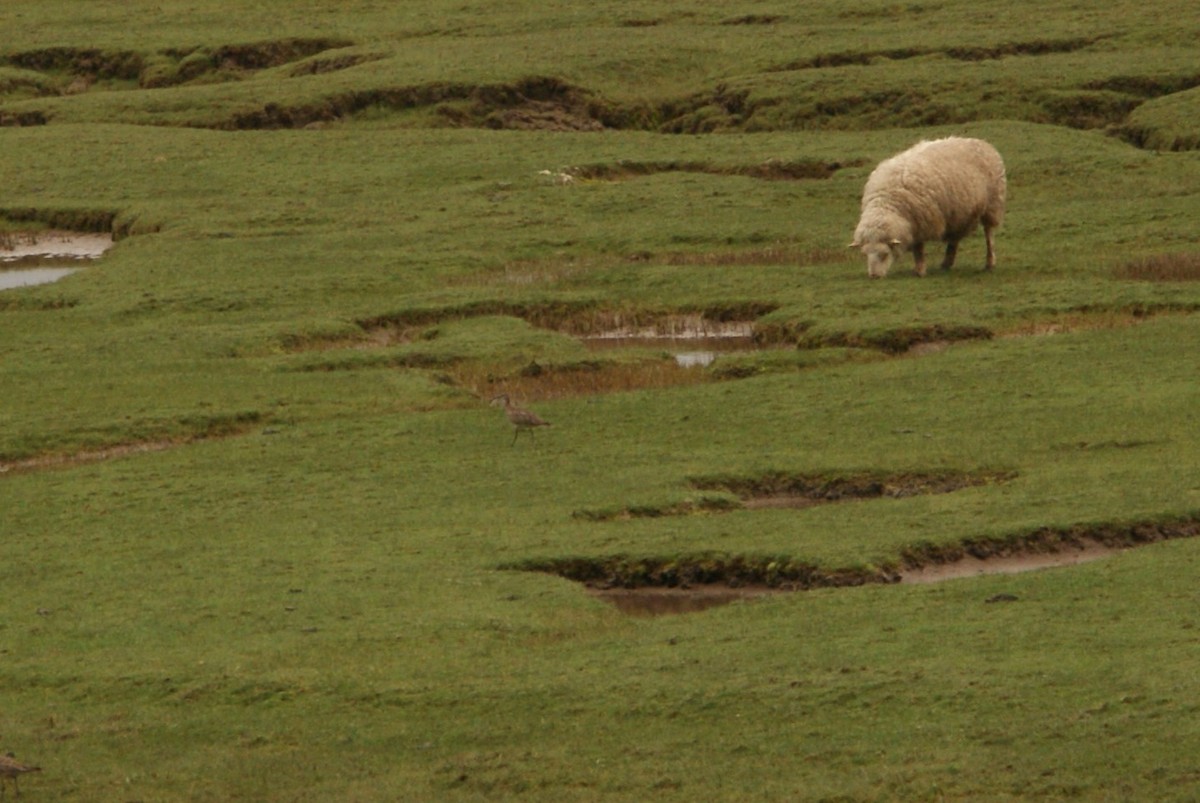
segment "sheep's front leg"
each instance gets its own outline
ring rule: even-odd
[[[994,227],[984,225],[984,230],[986,245],[986,257],[985,270],[991,270],[995,267],[996,261],[994,237],[995,230]]]
[[[924,249],[924,242],[917,242],[912,245],[912,251],[915,263],[916,274],[922,277],[926,275],[926,267]]]
[[[941,266],[943,270],[949,270],[954,264],[957,254],[959,240],[949,240],[946,244],[946,249],[944,258]]]

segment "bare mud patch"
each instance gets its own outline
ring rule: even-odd
[[[909,584],[925,584],[995,574],[1013,574],[1050,568],[1073,566],[1112,556],[1123,550],[1099,542],[1086,540],[1074,545],[1067,545],[1060,551],[1043,553],[1037,552],[987,558],[965,555],[947,563],[927,565],[899,571],[899,582]]]

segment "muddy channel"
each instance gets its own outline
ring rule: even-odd
[[[694,613],[733,603],[798,592],[791,590],[751,585],[735,588],[720,584],[685,587],[587,588],[590,595],[611,604],[624,614],[635,617],[653,617]],[[1003,575],[1074,566],[1112,556],[1124,550],[1095,542],[1086,542],[1079,546],[1049,553],[1035,553],[985,558],[966,556],[954,561],[898,571],[895,582],[902,584],[930,584],[989,575]],[[1008,601],[1017,599],[1009,595],[997,595],[987,601]]]

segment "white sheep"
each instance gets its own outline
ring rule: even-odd
[[[994,230],[1002,223],[1007,195],[1005,168],[998,151],[986,141],[971,138],[949,137],[930,141],[922,141],[907,150],[880,163],[867,179],[862,198],[861,215],[851,247],[860,249],[867,257],[868,275],[874,279],[886,276],[892,264],[906,250],[912,250],[917,276],[925,276],[924,242],[944,239],[946,248],[942,269],[949,269],[955,261],[958,243],[982,222],[987,250],[985,269],[995,268]]]

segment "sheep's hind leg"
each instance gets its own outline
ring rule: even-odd
[[[946,248],[944,258],[941,266],[942,270],[949,270],[953,265],[956,259],[959,242],[959,240],[949,240],[946,244]]]
[[[926,267],[924,249],[924,243],[918,242],[913,244],[912,251],[915,263],[915,271],[918,276],[923,277],[926,275]]]
[[[995,231],[994,227],[984,225],[984,230],[986,245],[986,257],[985,270],[990,270],[994,269],[996,262],[994,235]]]

